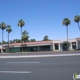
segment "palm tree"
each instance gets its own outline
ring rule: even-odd
[[[80,20],[80,16],[78,15],[77,14],[74,18],[74,20],[78,25],[79,31],[80,29],[80,25],[79,24]]]
[[[44,36],[43,40],[45,41],[49,40],[47,35],[45,36]]]
[[[10,40],[10,44],[13,43],[15,42],[12,40]]]
[[[28,33],[25,29],[23,33],[22,31],[22,39],[24,42],[28,41],[29,35],[28,37]]]
[[[21,43],[21,39],[14,39],[13,42],[17,43]]]
[[[2,51],[0,52],[3,52],[3,36],[4,34],[3,33],[6,27],[6,25],[3,21],[0,25],[0,29],[2,30]]]
[[[17,39],[17,43],[21,43],[21,39]]]
[[[18,21],[18,26],[22,27],[21,28],[21,39],[22,37],[22,28],[25,24],[25,23],[22,19]],[[23,45],[22,47],[22,52],[23,50]],[[22,42],[23,44],[23,41]]]
[[[64,18],[62,22],[62,24],[66,26],[66,30],[67,36],[67,51],[68,49],[68,24],[69,26],[71,22],[70,21],[68,18]]]
[[[26,43],[28,41],[29,35],[28,37],[28,32],[24,30],[24,32],[22,32],[22,41],[24,41],[25,43],[25,51],[26,49]]]
[[[1,41],[0,44],[2,44]]]
[[[7,25],[6,32],[8,32],[8,53],[9,51],[9,35],[12,31],[11,26],[9,25]]]
[[[35,42],[37,40],[33,39],[30,39],[31,42]]]
[[[9,43],[3,40],[3,44],[7,44]]]

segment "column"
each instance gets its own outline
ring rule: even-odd
[[[70,48],[68,49],[72,50],[72,42],[70,42]]]
[[[55,46],[53,42],[53,51],[55,51]]]
[[[62,47],[62,43],[60,43],[60,50],[62,51],[63,50]]]
[[[51,43],[50,48],[50,50],[53,51],[53,45]]]
[[[3,48],[1,44],[1,53],[3,53]]]
[[[76,39],[76,49],[78,49],[78,41]]]
[[[60,47],[60,43],[58,43],[59,48],[59,52],[61,50]]]
[[[1,53],[3,53],[3,48],[1,48]]]

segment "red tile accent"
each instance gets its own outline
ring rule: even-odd
[[[80,38],[76,38],[76,40],[80,40]]]
[[[26,42],[26,45],[33,45],[42,44],[46,44],[53,43],[53,40],[48,40],[50,41],[42,41],[30,42]],[[11,43],[13,44],[9,44],[9,46],[18,46],[22,45],[22,43]],[[24,45],[25,45],[25,41],[23,44]]]

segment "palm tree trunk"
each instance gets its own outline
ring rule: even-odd
[[[79,22],[78,23],[78,27],[80,31],[80,29]]]
[[[67,52],[69,50],[68,43],[68,26],[66,26],[67,30]]]
[[[2,32],[2,51],[0,52],[3,52],[3,29]]]
[[[25,42],[25,53],[26,51],[26,40]]]
[[[9,32],[8,34],[8,53],[9,51]]]
[[[22,26],[21,28],[21,36],[22,48],[22,52],[23,50],[23,45],[22,34]]]

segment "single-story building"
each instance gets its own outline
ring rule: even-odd
[[[18,52],[22,51],[22,47],[23,47],[23,51],[29,52],[36,51],[62,51],[67,50],[67,43],[66,39],[62,40],[55,40],[41,41],[32,42],[28,42],[24,43],[26,42],[20,43],[15,43],[9,44],[9,48],[10,52]],[[73,39],[68,39],[68,49],[71,50],[80,49],[80,38],[77,38]],[[4,45],[3,44],[3,48],[6,53],[8,50],[8,44]],[[0,52],[1,50],[1,45],[0,47]]]

